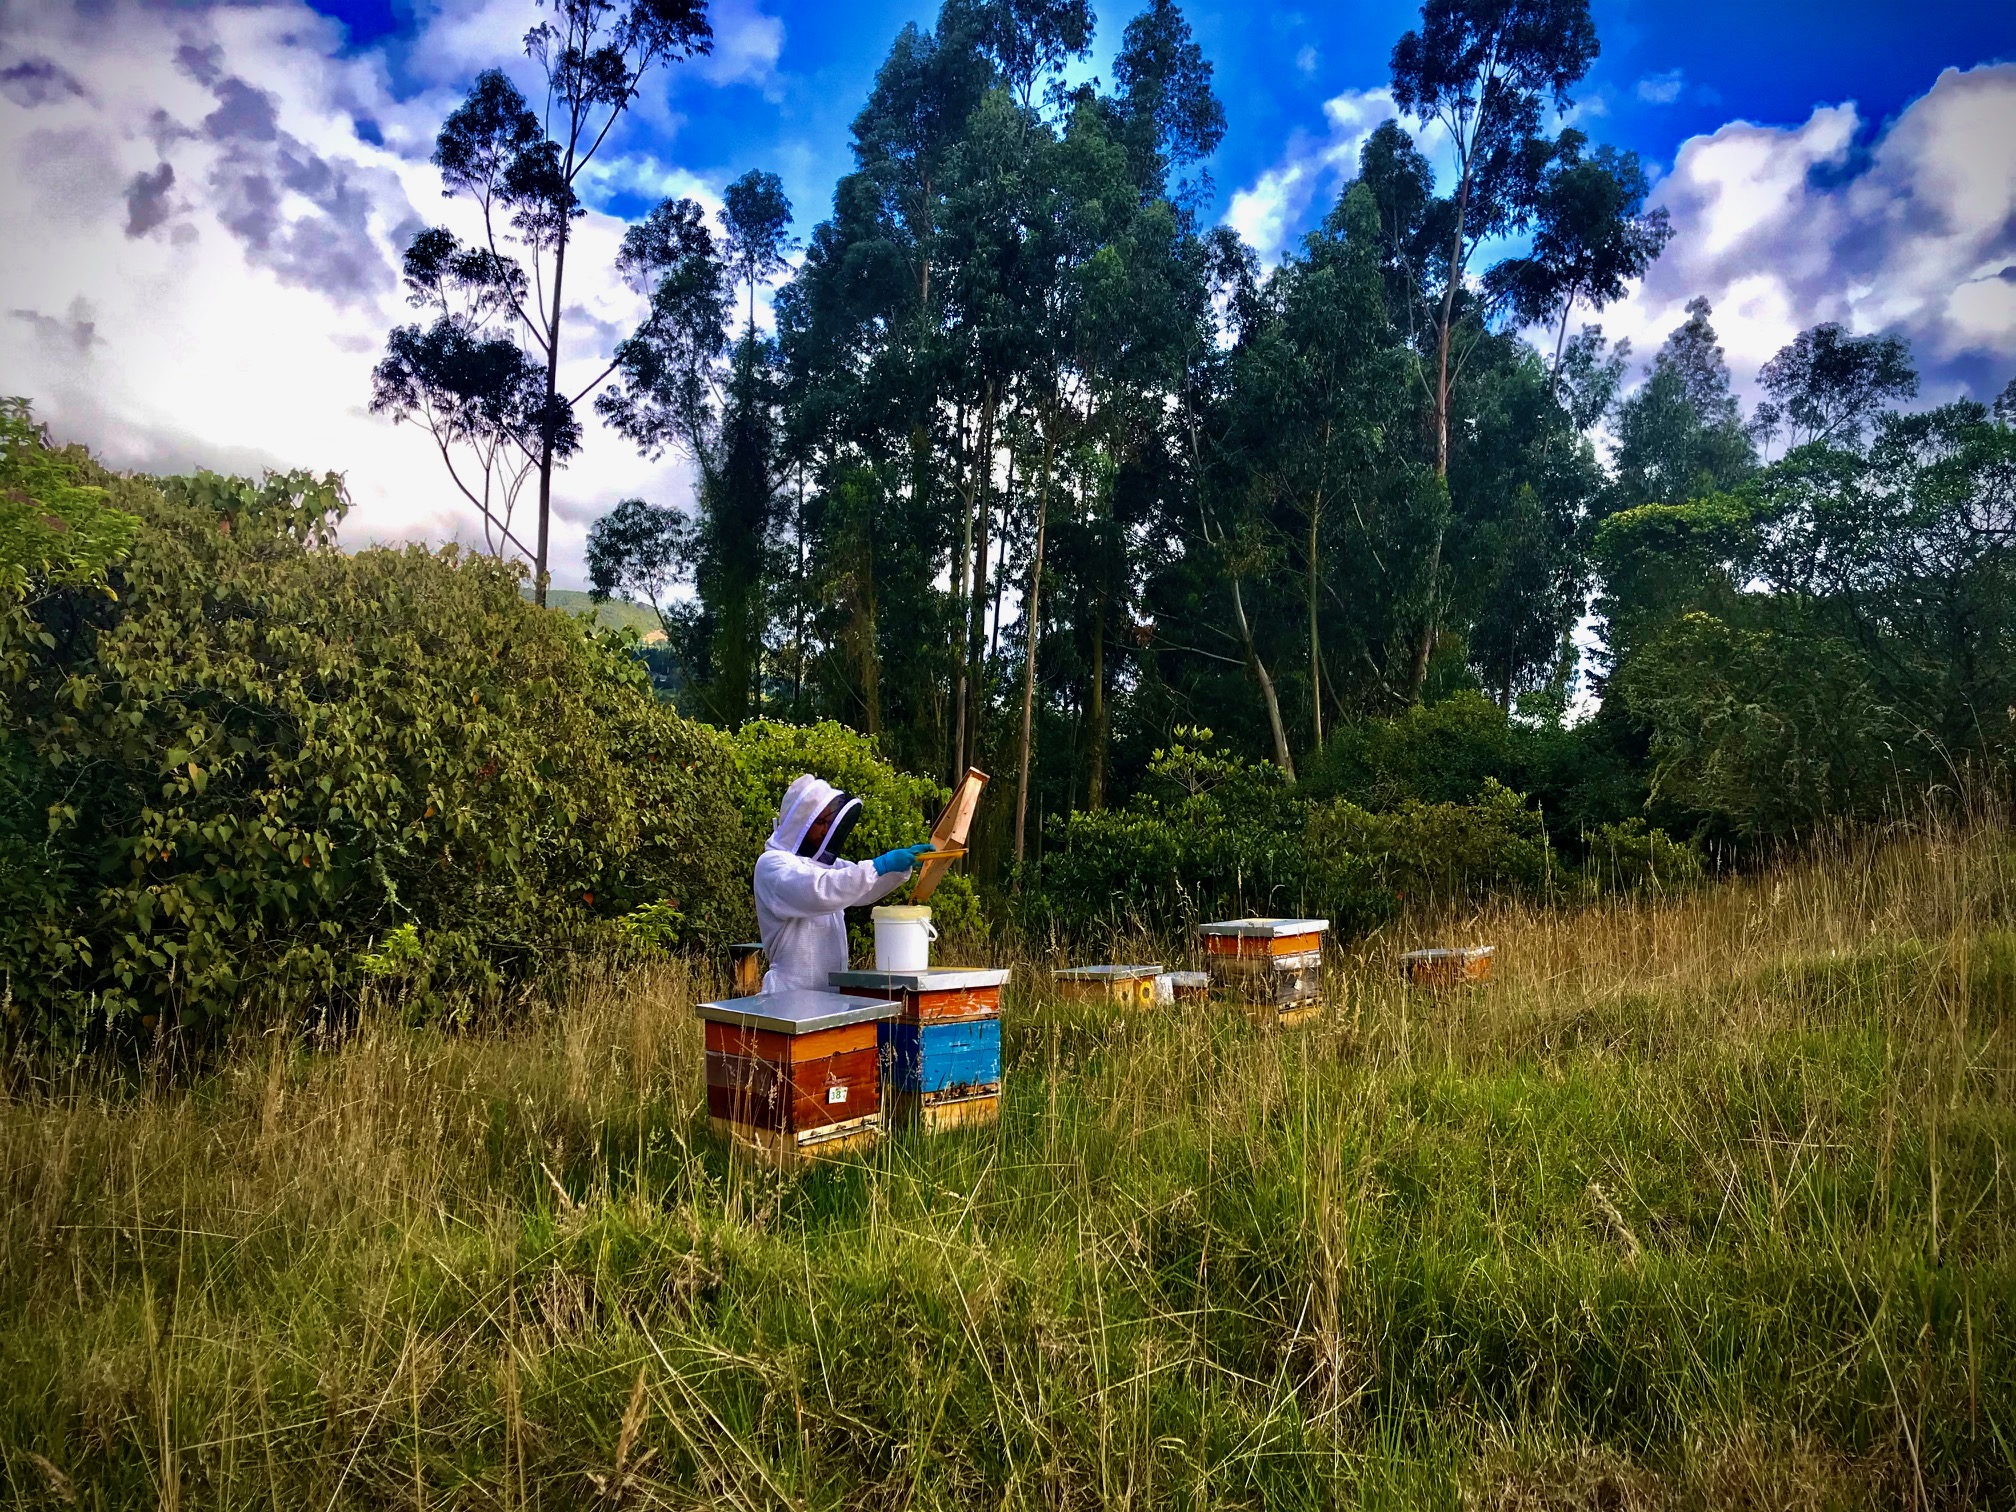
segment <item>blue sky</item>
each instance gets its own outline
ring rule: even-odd
[[[410,318],[398,282],[399,255],[419,226],[446,221],[470,235],[467,206],[445,201],[428,157],[439,123],[481,68],[506,65],[530,82],[520,39],[540,13],[521,0],[0,0],[0,207],[34,235],[0,236],[0,392],[26,394],[59,435],[91,445],[115,465],[153,470],[309,467],[343,471],[354,501],[347,540],[476,540],[480,533],[425,436],[369,413],[370,374],[390,327]],[[1577,125],[1643,155],[1677,234],[1647,277],[1599,320],[1647,359],[1696,295],[1709,297],[1739,392],[1797,331],[1825,319],[1908,338],[1924,377],[1923,402],[1992,397],[2016,374],[2016,5],[1593,0],[1603,54],[1578,94]],[[586,384],[642,309],[612,272],[624,220],[665,194],[716,204],[724,184],[752,167],[781,174],[804,231],[822,217],[849,158],[848,130],[899,27],[936,11],[917,0],[712,0],[716,54],[662,75],[589,191],[570,270],[563,382]],[[1274,259],[1322,214],[1354,167],[1361,140],[1392,111],[1386,62],[1419,0],[1369,0],[1351,9],[1187,0],[1229,120],[1209,209]],[[555,579],[578,587],[587,528],[622,497],[690,502],[691,469],[677,457],[644,458],[590,418],[587,445],[555,489]],[[1102,3],[1092,72],[1104,72],[1136,0]]]
[[[1581,126],[1664,167],[1682,141],[1736,120],[1787,126],[1804,120],[1816,106],[1856,101],[1866,130],[1880,130],[1948,68],[2016,59],[2016,4],[1980,0],[1914,5],[1872,0],[1788,3],[1753,0],[1597,0],[1594,11],[1603,53],[1577,96],[1586,106]],[[781,48],[767,77],[719,86],[674,76],[669,87],[684,116],[675,134],[646,131],[644,138],[706,178],[723,181],[752,166],[782,174],[804,229],[824,215],[834,178],[847,167],[847,128],[895,34],[908,20],[930,25],[936,5],[872,0],[835,5],[803,0],[765,0],[761,10],[781,24]],[[1183,8],[1215,72],[1228,120],[1227,138],[1211,165],[1219,209],[1276,161],[1293,133],[1324,130],[1323,102],[1345,90],[1371,90],[1385,83],[1392,42],[1418,21],[1418,5],[1396,0],[1294,6],[1192,0]],[[317,10],[343,21],[352,47],[382,50],[396,65],[424,23],[406,0],[311,0]],[[1101,4],[1093,69],[1103,69],[1136,3]]]

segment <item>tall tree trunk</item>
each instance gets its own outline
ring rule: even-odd
[[[1307,595],[1310,662],[1312,723],[1314,743],[1312,750],[1320,754],[1323,746],[1322,679],[1318,608],[1319,568],[1318,560],[1320,508],[1312,508],[1308,518],[1307,569]]]
[[[979,470],[972,579],[973,589],[969,605],[966,664],[967,714],[963,745],[969,761],[978,764],[981,720],[985,705],[984,669],[985,623],[991,511],[991,479],[995,406],[990,385],[988,401],[983,410]],[[955,774],[955,783],[966,767],[962,763]]]
[[[1047,506],[1051,477],[1051,449],[1046,435],[1041,481],[1039,488],[1035,543],[1029,587],[1024,607],[1027,621],[1018,768],[1018,788],[1013,849],[1018,870],[1016,886],[1020,886],[1020,869],[1025,857],[1025,825],[1032,777],[1033,745],[1033,700],[1040,627],[1040,590],[1047,521]]]
[[[551,424],[542,426],[539,467],[538,513],[534,573],[534,601],[543,608],[547,601],[552,479],[554,459]],[[564,223],[556,244],[551,303],[546,342],[546,395],[549,407],[558,395],[557,375],[562,317],[562,297],[567,239]]]
[[[1261,689],[1274,745],[1276,764],[1290,784],[1296,783],[1297,777],[1281,716],[1276,689],[1264,663],[1258,655],[1249,620],[1244,609],[1240,578],[1235,575],[1230,580],[1236,619],[1240,632],[1248,669]]]
[[[1089,751],[1086,806],[1091,812],[1104,808],[1107,749],[1109,739],[1105,662],[1106,620],[1106,599],[1102,593],[1095,601],[1089,695]]]
[[[1445,285],[1437,331],[1437,370],[1435,391],[1436,475],[1443,483],[1446,505],[1452,382],[1450,370],[1455,299],[1462,276],[1464,259],[1462,250],[1468,195],[1471,189],[1472,167],[1466,158],[1456,197],[1456,213],[1446,268]],[[1423,623],[1416,642],[1410,670],[1409,699],[1419,701],[1438,628],[1440,564],[1447,519],[1446,508],[1435,526],[1424,603]]]

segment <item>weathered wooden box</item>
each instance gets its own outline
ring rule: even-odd
[[[883,1131],[878,1024],[902,1011],[900,1001],[812,991],[788,991],[697,1004],[696,1013],[705,1021],[705,1057],[710,1121],[717,1133],[768,1160],[784,1163],[871,1143]]]
[[[1495,946],[1423,949],[1404,953],[1401,958],[1402,973],[1411,985],[1426,988],[1443,988],[1482,983],[1491,977],[1495,960]]]
[[[1165,972],[1160,980],[1167,985],[1169,1002],[1203,1001],[1210,997],[1212,984],[1209,973],[1201,971]],[[1162,991],[1158,987],[1158,999]]]
[[[1292,918],[1244,918],[1201,926],[1210,978],[1216,990],[1245,1005],[1256,1018],[1282,1024],[1299,1022],[1319,1014],[1323,1005],[1322,941],[1329,928],[1329,920]]]
[[[1111,964],[1061,969],[1054,972],[1053,977],[1059,995],[1067,999],[1109,1001],[1132,1007],[1153,1007],[1156,1000],[1156,979],[1163,971],[1160,963],[1138,964]]]
[[[1011,975],[1007,969],[933,968],[915,972],[848,971],[831,973],[829,983],[842,993],[899,999],[901,1014],[879,1025],[886,1120],[890,1126],[912,1126],[928,1133],[990,1122],[998,1118],[1001,1075],[999,1014],[1001,993]]]

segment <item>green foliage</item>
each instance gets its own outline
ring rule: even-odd
[[[1414,705],[1395,718],[1360,720],[1338,729],[1306,772],[1307,790],[1317,798],[1340,797],[1370,809],[1389,809],[1406,802],[1465,803],[1475,800],[1491,778],[1528,792],[1547,761],[1547,743],[1560,739],[1558,731],[1543,731],[1509,720],[1499,705],[1475,690],[1462,690],[1432,704]]]
[[[1342,800],[1318,807],[1310,817],[1311,850],[1324,857],[1351,856],[1366,858],[1372,877],[1398,901],[1437,905],[1478,902],[1496,896],[1547,898],[1554,888],[1554,861],[1541,815],[1518,793],[1488,776],[1474,804],[1407,802],[1388,812],[1374,813]]]
[[[1584,835],[1582,870],[1588,890],[1594,893],[1668,893],[1695,887],[1704,879],[1705,871],[1701,853],[1695,846],[1679,841],[1636,816],[1619,822],[1601,824]]]
[[[411,548],[342,554],[330,544],[344,504],[337,479],[274,474],[258,484],[208,475],[159,482],[108,475],[77,453],[45,453],[33,466],[56,466],[133,521],[130,552],[105,568],[104,584],[51,588],[33,604],[35,635],[7,675],[0,777],[11,790],[0,870],[5,959],[16,1031],[39,1037],[75,1034],[89,1021],[145,1018],[208,1027],[251,1000],[301,1001],[354,983],[391,929],[413,923],[427,944],[429,990],[496,990],[606,936],[608,919],[649,900],[676,898],[696,938],[724,934],[747,908],[738,868],[745,851],[728,746],[659,705],[615,635],[586,640],[579,625],[523,602],[516,570],[479,557]],[[45,832],[27,836],[22,814],[37,814]]]

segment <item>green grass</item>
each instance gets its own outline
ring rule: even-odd
[[[1319,1027],[1262,1033],[1228,1008],[1129,1016],[1047,998],[1025,960],[1005,1020],[1008,1093],[999,1130],[886,1143],[871,1156],[781,1176],[731,1160],[706,1132],[692,974],[678,965],[590,983],[505,1036],[449,1035],[374,1015],[346,1045],[314,1050],[269,1034],[193,1085],[130,1085],[99,1069],[22,1068],[0,1106],[0,1484],[18,1504],[105,1506],[1134,1506],[1608,1508],[2008,1505],[2016,1495],[2016,938],[2006,930],[2012,866],[1999,836],[1861,851],[1662,906],[1446,921],[1438,938],[1495,940],[1501,979],[1469,995],[1411,996],[1393,984],[1392,954],[1425,932],[1367,942],[1335,962],[1331,1014]]]

